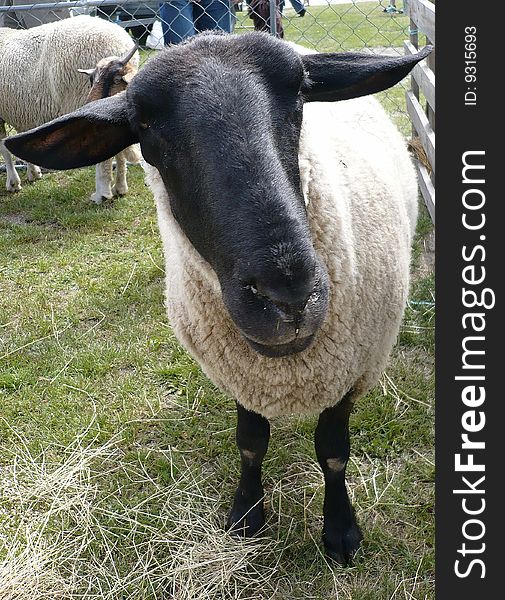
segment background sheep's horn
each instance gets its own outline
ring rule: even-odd
[[[136,42],[133,48],[119,61],[125,66],[128,62],[133,56],[137,50],[138,50],[139,46]]]

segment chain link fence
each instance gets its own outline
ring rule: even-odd
[[[320,52],[355,51],[394,55],[404,55],[406,39],[414,43],[415,48],[424,46],[429,40],[413,19],[421,3],[423,11],[429,4],[434,28],[434,4],[426,0],[176,0],[159,1],[105,0],[71,0],[60,2],[41,0],[30,4],[25,0],[0,0],[0,28],[29,29],[47,23],[80,15],[88,15],[113,22],[127,31],[140,47],[140,66],[167,45],[175,44],[201,31],[216,30],[240,34],[248,31],[262,30]],[[376,95],[407,141],[417,164],[422,162],[428,170],[428,176],[420,178],[420,189],[434,221],[434,161],[424,160],[426,135],[420,133],[408,102],[413,92],[420,103],[418,113],[426,112],[433,130],[428,150],[434,146],[434,81],[431,108],[424,95],[416,93],[416,77],[414,76],[411,91],[410,77],[391,88]],[[6,166],[0,153],[0,175],[6,173]],[[14,133],[12,128],[4,129],[0,113],[0,132]],[[18,160],[15,169],[25,169],[25,164]],[[434,72],[434,53],[429,66]],[[81,65],[88,69],[96,65]],[[427,185],[432,192],[426,194]]]
[[[32,4],[25,0],[0,0],[0,26],[27,29],[55,20],[86,14],[110,20],[125,28],[143,49],[141,61],[147,60],[151,54],[165,45],[176,43],[202,30],[217,29],[227,32],[241,33],[254,30],[263,30],[321,52],[358,50],[386,54],[403,54],[403,41],[409,37],[409,19],[404,13],[403,0],[192,0],[145,1],[137,2],[129,0],[80,0],[61,2],[40,1]],[[405,135],[410,133],[410,125],[405,106],[405,90],[408,84],[404,82],[391,90],[380,94],[380,99]]]

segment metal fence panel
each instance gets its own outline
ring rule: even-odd
[[[61,18],[71,18],[80,14],[87,14],[110,20],[122,26],[140,43],[142,50],[141,63],[167,43],[172,43],[203,29],[218,29],[240,33],[257,29],[266,29],[278,36],[321,52],[357,50],[382,54],[403,54],[403,42],[409,37],[409,18],[404,12],[404,0],[170,0],[166,2],[121,0],[77,0],[62,2],[41,1],[31,4],[23,0],[0,0],[0,25],[18,28],[29,28]],[[405,136],[409,137],[411,128],[405,100],[408,82],[403,82],[378,96]],[[275,9],[275,18],[269,17]]]

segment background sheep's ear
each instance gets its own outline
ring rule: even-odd
[[[60,117],[42,126],[5,139],[4,144],[10,152],[26,161],[46,168],[62,170],[97,164],[113,156],[130,145],[138,141],[138,137],[131,129],[127,117],[125,93],[89,103],[73,113]]]
[[[301,56],[308,78],[306,82],[301,88],[306,101],[333,101],[349,99],[374,93],[384,90],[396,84],[407,75],[416,64],[431,53],[433,46],[427,46],[416,54],[396,57],[350,53],[333,53],[311,54]]]

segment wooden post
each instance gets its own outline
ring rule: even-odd
[[[416,22],[410,18],[409,23],[409,39],[413,46],[417,49],[419,48],[418,30]],[[417,83],[411,75],[411,88],[414,95],[419,101],[419,87]],[[412,136],[413,138],[418,135],[414,125],[412,125]]]
[[[434,108],[427,104],[427,114],[428,118],[433,130],[435,130],[435,112]],[[434,49],[427,59],[427,64],[430,69],[435,73],[435,51]],[[427,41],[431,44],[430,40]]]
[[[420,189],[426,205],[434,223],[435,220],[435,81],[434,77],[435,69],[435,53],[432,52],[424,65],[419,63],[412,71],[411,78],[411,89],[406,94],[406,106],[412,125],[412,146],[418,155],[415,161]],[[429,0],[404,0],[404,9],[409,18],[409,39],[404,45],[406,53],[413,54],[419,49],[419,31],[426,36],[427,44],[435,44],[435,5]],[[421,91],[426,102],[424,108],[419,101]]]

